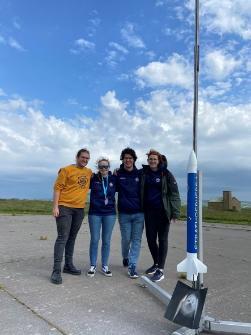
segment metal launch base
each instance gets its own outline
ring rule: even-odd
[[[211,332],[219,332],[239,334],[251,334],[251,323],[247,323],[227,321],[217,320],[213,318],[206,316],[202,316],[201,323],[201,327],[197,330],[191,329],[184,327],[180,328],[172,333],[172,335],[193,335],[197,334],[202,331]],[[171,299],[172,295],[171,295],[149,279],[149,278],[145,276],[141,276],[142,287],[145,287],[165,305],[167,306]]]

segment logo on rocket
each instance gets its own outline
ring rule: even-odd
[[[187,279],[191,281],[196,281],[199,273],[207,273],[207,266],[201,262],[198,258],[198,200],[198,192],[197,169],[197,159],[194,150],[190,154],[187,171],[187,256],[182,262],[177,265],[177,272],[187,272]]]

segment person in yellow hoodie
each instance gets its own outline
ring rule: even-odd
[[[63,270],[64,273],[68,273],[74,275],[80,275],[81,271],[76,268],[73,263],[73,256],[75,241],[84,217],[84,209],[88,191],[89,191],[90,179],[92,175],[92,170],[86,167],[90,158],[90,153],[86,148],[78,150],[76,157],[76,164],[69,165],[60,169],[54,185],[53,204],[53,215],[56,220],[58,237],[55,242],[54,251],[54,262],[53,271],[50,279],[53,284],[62,284],[61,267],[64,252],[65,254],[65,264]]]

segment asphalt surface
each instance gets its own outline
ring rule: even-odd
[[[87,278],[86,273],[89,267],[88,249],[89,245],[89,232],[87,224],[83,224],[78,236],[75,249],[75,265],[83,270],[82,276],[74,276],[67,274],[63,274],[63,285],[52,285],[49,280],[52,268],[53,258],[53,248],[56,235],[56,226],[53,218],[49,216],[0,216],[0,335],[56,335],[61,334],[74,335],[91,334],[98,335],[129,334],[133,335],[168,334],[180,327],[173,324],[164,318],[165,306],[146,289],[142,287],[140,279],[133,280],[128,278],[126,269],[121,265],[120,232],[116,222],[112,240],[110,262],[113,278],[108,278],[98,271],[94,278]],[[222,320],[228,320],[246,322],[251,322],[251,291],[250,287],[251,269],[251,240],[251,226],[204,225],[204,261],[208,267],[208,272],[204,277],[204,284],[208,289],[206,304],[206,315]],[[174,290],[178,277],[175,265],[185,258],[186,228],[184,223],[180,222],[171,227],[169,238],[169,249],[165,273],[165,279],[158,284],[171,294]],[[153,264],[144,235],[138,270],[142,275],[144,270]]]

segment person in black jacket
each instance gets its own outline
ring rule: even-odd
[[[133,279],[138,278],[138,274],[136,270],[138,260],[140,252],[142,235],[144,227],[144,215],[141,207],[140,198],[140,173],[135,164],[137,157],[135,151],[131,148],[128,147],[122,150],[120,158],[122,162],[120,169],[116,171],[118,192],[118,210],[119,214],[118,216],[121,233],[121,247],[122,251],[123,265],[128,268],[128,276]]]
[[[141,178],[141,202],[144,209],[146,234],[148,244],[154,263],[150,268],[146,270],[146,274],[152,274],[151,280],[155,282],[164,279],[164,272],[163,272],[168,249],[168,238],[170,223],[179,218],[181,203],[177,183],[174,177],[166,167],[167,165],[167,161],[163,164],[161,154],[157,151],[152,149],[147,153],[148,161],[148,165],[143,166]]]
[[[89,254],[90,252],[90,268],[87,274],[90,278],[95,275],[97,262],[98,246],[100,238],[100,232],[102,228],[102,246],[101,251],[102,271],[105,276],[111,277],[112,273],[109,269],[108,264],[110,249],[110,244],[112,233],[116,219],[115,199],[116,185],[116,181],[117,177],[113,175],[109,172],[110,164],[108,159],[103,157],[97,160],[98,173],[93,175],[90,184],[91,193],[90,198],[89,216],[88,214],[90,232],[91,236]]]

